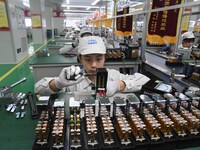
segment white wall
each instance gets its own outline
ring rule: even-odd
[[[58,29],[58,31],[59,33],[63,31],[64,27],[64,19],[66,18],[58,17],[53,17],[53,22],[54,26],[53,24],[54,28],[54,29]]]
[[[23,4],[21,0],[14,0],[16,1],[11,0],[7,0],[6,3],[7,13],[9,24],[9,31],[0,31],[0,49],[1,53],[0,58],[0,62],[1,64],[14,63],[14,64],[19,62],[25,58],[27,56],[28,56],[27,36],[25,24],[25,16],[23,16],[23,13],[22,14],[20,19],[19,16],[19,12],[22,12],[23,12],[23,8]]]
[[[48,29],[52,29],[52,15],[53,17],[52,12],[52,8],[50,7],[46,7],[45,13],[46,21],[46,28]]]

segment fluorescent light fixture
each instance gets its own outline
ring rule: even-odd
[[[23,0],[23,5],[30,8],[30,5],[29,0]]]
[[[25,3],[23,5],[29,8],[30,8],[30,5]]]
[[[69,12],[82,13],[92,13],[93,11],[80,10],[64,10],[66,9],[62,10],[65,12]]]
[[[92,9],[91,8],[91,7],[87,7],[86,10]]]
[[[96,0],[90,5],[95,5],[101,0]]]
[[[138,2],[132,5],[129,6],[131,7],[135,7],[143,4],[144,3]]]
[[[87,7],[96,8],[100,8],[97,6],[90,6],[76,5],[72,5],[62,4],[61,7],[66,7],[79,8],[89,8]]]
[[[69,4],[69,0],[66,0],[67,4]]]
[[[66,17],[66,20],[84,20],[85,18],[84,17],[82,18],[78,17],[80,18],[72,17]]]
[[[88,13],[74,13],[66,12],[63,14],[76,15],[88,15]]]

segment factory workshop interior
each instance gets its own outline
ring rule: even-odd
[[[134,150],[200,150],[200,0],[0,0],[0,150],[84,150],[115,150],[119,149]],[[86,70],[89,65],[97,67],[92,73]],[[90,83],[90,89],[80,86],[86,86],[86,81]],[[122,78],[114,80],[118,75]],[[70,90],[75,87],[79,87],[75,90]]]

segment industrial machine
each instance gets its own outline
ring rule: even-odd
[[[178,66],[183,65],[182,60],[183,60],[182,55],[183,54],[177,53],[173,56],[169,56],[166,60],[165,64],[168,66]]]

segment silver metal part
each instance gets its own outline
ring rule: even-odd
[[[24,78],[9,86],[7,86],[1,90],[0,91],[0,98],[6,97],[5,96],[7,92],[8,92],[14,87],[21,83],[26,81],[28,79],[24,77]]]

